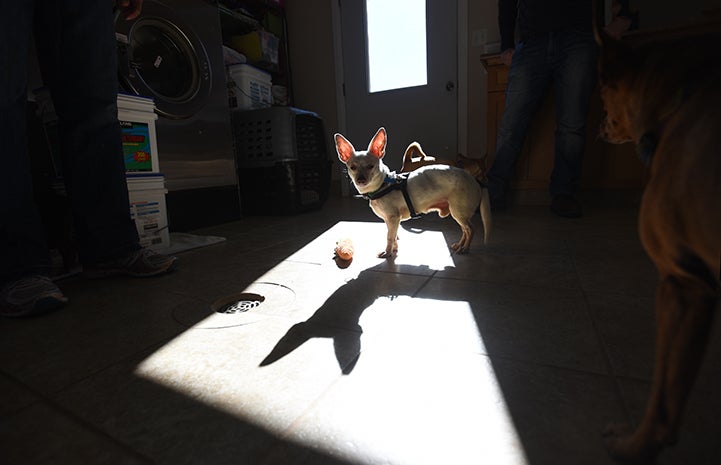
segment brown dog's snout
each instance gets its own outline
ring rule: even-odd
[[[600,124],[599,129],[599,135],[601,139],[609,143],[618,144],[628,142],[632,140],[623,125],[619,125],[614,119],[610,118],[606,115]]]

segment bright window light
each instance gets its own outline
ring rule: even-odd
[[[369,88],[370,93],[426,85],[427,81],[426,36],[426,0],[366,0],[366,13],[367,17]]]

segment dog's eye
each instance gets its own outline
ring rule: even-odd
[[[353,171],[357,170],[357,166],[355,165],[350,165],[349,168],[352,172]]]
[[[371,170],[374,169],[375,165],[376,164],[368,164],[366,167],[367,170]]]

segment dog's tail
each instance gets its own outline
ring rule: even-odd
[[[483,224],[484,232],[484,244],[488,244],[490,238],[492,226],[492,217],[491,210],[490,197],[488,189],[485,185],[481,185],[481,200],[479,209],[481,218]]]
[[[420,144],[416,140],[407,146],[404,156],[404,161],[411,161],[412,155],[413,157],[414,152],[417,152],[421,158],[421,159],[425,159],[426,154],[423,151]]]

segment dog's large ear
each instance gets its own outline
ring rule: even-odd
[[[637,65],[637,59],[633,50],[629,45],[611,37],[602,30],[599,36],[601,40],[600,52],[598,63],[598,74],[601,85],[607,85],[618,79],[619,75],[630,75]]]
[[[334,134],[336,149],[340,160],[345,163],[355,154],[355,150],[352,144],[344,137],[339,133]]]
[[[594,36],[600,50],[597,67],[601,85],[605,85],[614,73],[609,71],[610,68],[623,67],[627,64],[624,59],[625,45],[619,40],[623,31],[627,30],[631,23],[614,26],[620,17],[615,17],[609,25],[601,28],[602,22],[605,18],[605,6],[604,2],[593,0],[593,12],[594,10],[592,25]]]
[[[385,151],[387,140],[387,136],[385,128],[381,126],[376,133],[369,144],[368,149],[368,153],[380,159],[385,155]]]

